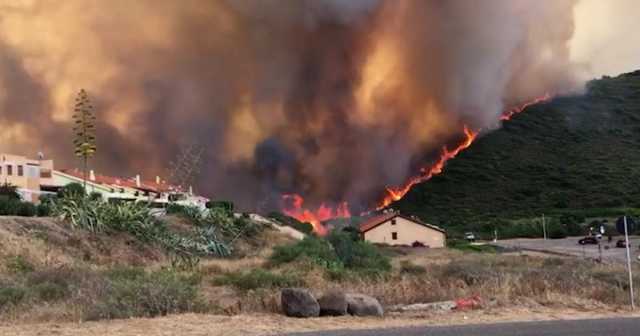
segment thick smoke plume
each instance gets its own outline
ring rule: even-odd
[[[80,1],[0,1],[0,150],[31,155],[41,150],[61,164],[73,167],[70,126],[73,97],[83,87],[93,98],[99,120],[97,169],[114,174],[165,175],[169,163],[186,143],[200,143],[207,149],[199,190],[213,197],[233,199],[242,207],[263,210],[276,207],[282,193],[304,194],[307,204],[348,202],[354,207],[366,208],[378,199],[385,186],[401,184],[446,143],[458,141],[464,124],[477,129],[496,125],[503,107],[547,93],[565,92],[579,87],[569,45],[576,28],[574,18],[575,1],[499,0],[484,1],[356,0],[171,1],[143,0]]]

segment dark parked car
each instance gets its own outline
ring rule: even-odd
[[[592,244],[598,244],[598,241],[596,237],[590,236],[582,239],[580,239],[578,243],[581,245]]]
[[[621,239],[616,242],[616,247],[619,248],[624,248],[628,247],[626,245],[626,241],[623,239]]]

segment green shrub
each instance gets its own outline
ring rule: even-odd
[[[547,236],[552,239],[559,239],[566,238],[568,235],[568,231],[566,226],[562,224],[557,221],[550,221],[547,226],[546,228],[547,232]]]
[[[12,256],[7,258],[5,265],[6,269],[11,273],[16,274],[24,274],[32,272],[36,269],[27,259],[20,255],[15,255],[17,256]]]
[[[391,266],[389,258],[383,255],[376,247],[369,243],[364,241],[354,240],[351,234],[337,231],[330,234],[326,239],[310,236],[292,245],[280,246],[275,248],[270,260],[272,264],[276,265],[290,262],[304,258],[308,259],[329,271],[335,275],[342,276],[343,270],[357,272],[365,275],[378,276],[383,274],[391,270]]]
[[[34,293],[36,298],[41,301],[47,302],[51,302],[61,300],[65,298],[69,295],[69,289],[67,284],[62,284],[54,282],[49,282],[45,282],[34,285],[31,289]]]
[[[39,217],[47,217],[51,215],[51,207],[49,204],[43,203],[41,203],[36,206],[36,215]]]
[[[141,275],[136,271],[132,273],[118,273],[113,274],[99,295],[96,303],[86,306],[84,315],[87,320],[162,316],[173,313],[198,312],[204,310],[204,305],[198,295],[198,283],[199,279],[170,270],[162,270]]]
[[[97,201],[103,201],[103,197],[101,193],[97,192],[93,191],[95,192],[91,192],[88,197],[92,200]]]
[[[211,209],[217,208],[222,209],[222,210],[232,214],[234,210],[234,205],[232,202],[228,201],[210,201],[206,203],[206,208]]]
[[[185,206],[175,203],[169,203],[166,208],[166,213],[169,214],[183,214]]]
[[[333,247],[339,260],[341,261],[345,268],[374,275],[379,275],[391,270],[391,266],[389,258],[383,255],[376,247],[369,243],[364,241],[358,240],[356,236],[348,232],[333,231],[327,238]]]
[[[33,204],[29,202],[20,202],[20,204],[18,207],[17,215],[19,216],[26,217],[32,217],[36,216],[37,212],[36,206]]]
[[[85,192],[84,187],[82,184],[78,183],[70,183],[61,188],[58,192],[58,198],[82,198],[85,196]]]
[[[111,280],[134,280],[145,277],[147,275],[145,270],[141,267],[121,266],[117,266],[112,268],[105,272],[106,277]]]
[[[327,267],[333,264],[340,262],[330,243],[322,238],[308,236],[302,240],[291,245],[278,246],[274,248],[274,252],[270,258],[271,263],[275,265],[289,263],[299,259],[306,258],[311,260],[320,266]]]
[[[408,261],[403,261],[401,264],[400,273],[403,274],[418,275],[422,275],[426,273],[427,271],[425,267],[420,265],[416,265]]]
[[[0,184],[0,201],[5,200],[14,200],[18,201],[21,200],[21,196],[18,192],[18,190],[17,186],[9,184],[10,183],[2,183],[4,184]]]
[[[8,286],[0,286],[0,308],[10,305],[16,305],[21,302],[24,298],[26,294],[24,289],[20,287]]]
[[[245,273],[239,272],[228,273],[213,280],[215,285],[228,285],[244,291],[253,290],[261,288],[278,288],[302,286],[304,283],[299,277],[289,274],[278,274],[262,269],[253,269]]]

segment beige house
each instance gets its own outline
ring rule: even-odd
[[[417,242],[425,246],[432,248],[442,248],[446,246],[446,235],[445,230],[436,226],[425,223],[414,217],[405,216],[395,212],[390,212],[373,217],[361,224],[360,229],[361,234],[364,240],[373,243],[392,245],[405,245],[410,246]]]
[[[23,156],[0,153],[0,183],[4,184],[6,183],[14,185],[18,187],[18,191],[25,200],[33,202],[37,202],[41,194],[46,193],[41,188],[42,185],[49,185],[53,184],[53,179],[52,175],[53,169],[53,160],[29,159]]]

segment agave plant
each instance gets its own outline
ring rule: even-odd
[[[52,203],[52,214],[69,222],[74,229],[84,229],[96,233],[106,231],[107,227],[101,215],[104,210],[104,206],[102,202],[92,201],[87,198],[77,198],[65,198],[59,199]]]

